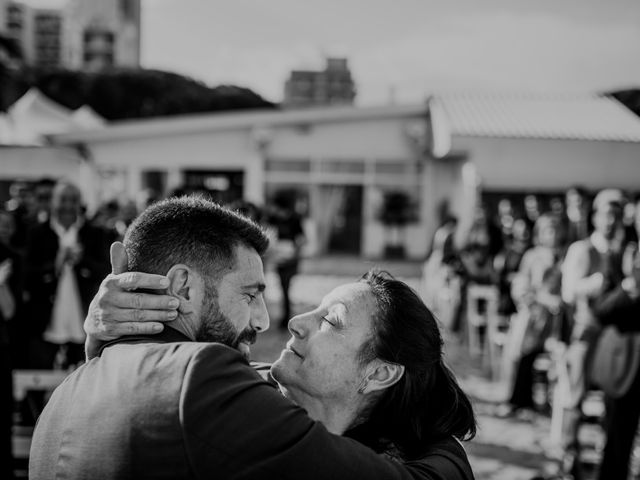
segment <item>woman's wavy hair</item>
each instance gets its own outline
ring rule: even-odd
[[[360,358],[363,363],[378,359],[405,366],[405,373],[397,383],[384,391],[371,407],[365,421],[351,430],[346,434],[363,442],[378,450],[396,448],[405,459],[421,456],[433,443],[453,436],[461,440],[469,440],[476,435],[476,421],[471,402],[458,384],[453,374],[443,362],[443,340],[434,316],[415,292],[405,283],[394,278],[388,273],[373,270],[365,274],[360,281],[369,285],[377,303],[377,314],[373,320],[373,335],[360,349]]]

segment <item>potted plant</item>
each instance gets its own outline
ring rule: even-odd
[[[388,233],[385,248],[385,258],[404,258],[406,254],[405,249],[405,227],[409,224],[417,221],[417,216],[416,207],[411,197],[407,192],[401,191],[393,191],[385,193],[382,206],[379,215],[379,219],[387,228]]]

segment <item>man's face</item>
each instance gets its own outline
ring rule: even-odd
[[[79,190],[73,186],[67,185],[63,187],[55,190],[52,200],[52,212],[60,223],[66,227],[67,227],[76,222],[80,214],[81,199]]]
[[[272,366],[271,373],[287,397],[304,407],[306,399],[337,401],[348,399],[356,393],[364,374],[364,367],[358,357],[360,349],[371,336],[373,317],[377,310],[375,300],[368,285],[364,283],[351,283],[337,288],[324,297],[319,307],[310,312],[293,317],[289,323],[289,329],[292,335],[280,357]]]
[[[603,235],[606,239],[611,240],[615,237],[617,229],[620,227],[622,218],[622,211],[620,207],[612,204],[605,204],[600,206],[593,214],[593,221],[594,229]]]
[[[35,194],[37,205],[38,210],[42,211],[49,212],[50,209],[53,190],[53,185],[38,185],[35,189]]]
[[[549,248],[555,248],[559,243],[559,232],[557,223],[552,221],[548,221],[541,225],[538,231],[538,240],[540,245]]]
[[[269,326],[269,319],[263,295],[265,283],[262,260],[255,250],[242,246],[237,246],[235,251],[236,261],[233,269],[221,278],[217,284],[207,285],[200,316],[201,320],[200,326],[196,334],[196,341],[219,342],[238,349],[248,360],[250,355],[250,345],[255,342],[257,333],[267,330]]]

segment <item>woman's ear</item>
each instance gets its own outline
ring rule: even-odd
[[[178,312],[185,313],[193,311],[194,290],[195,278],[194,271],[187,266],[182,264],[176,264],[171,267],[166,275],[169,279],[170,283],[167,294],[176,297],[180,302]]]
[[[398,382],[403,377],[405,370],[405,366],[398,364],[380,360],[374,362],[372,366],[372,370],[366,375],[360,388],[359,392],[364,394],[376,391],[380,391],[389,388]]]

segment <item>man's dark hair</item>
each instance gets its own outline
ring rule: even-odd
[[[360,279],[369,286],[377,304],[377,313],[373,320],[373,335],[361,348],[359,355],[363,363],[377,359],[405,366],[405,372],[400,380],[385,391],[372,407],[364,423],[348,431],[346,435],[364,442],[377,450],[396,447],[405,459],[420,458],[434,442],[454,436],[460,439],[472,439],[476,432],[476,422],[471,402],[458,384],[453,374],[443,362],[443,340],[435,318],[417,294],[405,283],[394,278],[386,272],[370,271]]]
[[[166,274],[173,264],[183,263],[205,274],[218,278],[236,264],[235,247],[242,245],[255,250],[259,255],[263,255],[267,248],[269,241],[264,231],[256,224],[243,216],[206,199],[195,196],[189,196],[164,200],[149,206],[131,225],[125,234],[124,243],[127,251],[130,271],[138,271],[147,273]]]

